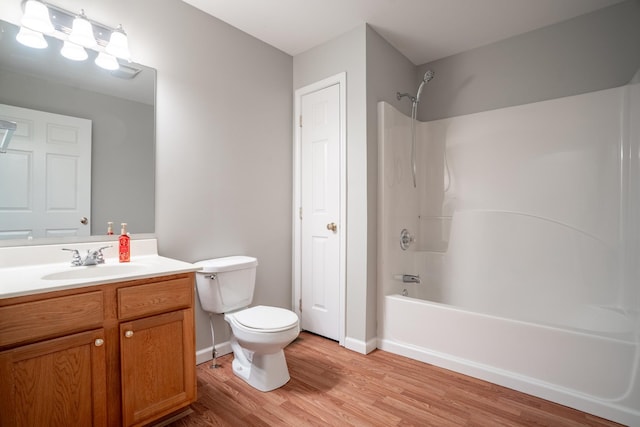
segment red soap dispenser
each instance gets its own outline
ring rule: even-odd
[[[119,262],[130,262],[130,238],[126,230],[127,223],[121,223],[122,228],[121,229],[121,234],[119,237]]]

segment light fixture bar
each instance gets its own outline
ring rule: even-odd
[[[54,28],[54,32],[50,35],[61,40],[67,40],[72,32],[74,20],[81,14],[72,12],[48,2],[40,1],[47,7],[51,22]],[[83,16],[91,25],[94,36],[97,42],[97,47],[93,50],[103,51],[109,43],[112,33],[116,32],[120,33],[124,33],[121,25],[116,28],[103,24],[87,17]],[[129,55],[125,55],[124,59],[129,60]],[[26,0],[23,0],[23,5],[26,4]]]
[[[71,34],[73,26],[73,22],[78,15],[77,13],[74,13],[60,7],[46,2],[42,2],[48,7],[52,23],[54,26],[55,31],[63,33],[67,36]],[[94,35],[99,46],[105,47],[108,43],[111,32],[115,30],[115,29],[91,19],[84,17],[92,26]]]

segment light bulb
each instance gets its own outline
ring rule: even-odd
[[[119,64],[115,56],[113,56],[104,52],[100,52],[97,56],[95,60],[95,64],[104,69],[113,71],[119,69]]]
[[[16,37],[17,41],[24,45],[32,48],[43,49],[49,46],[44,37],[42,33],[28,29],[30,28],[21,27]]]
[[[50,20],[49,13],[47,6],[40,1],[34,0],[28,0],[25,4],[25,12],[20,22],[22,26],[41,33],[50,34],[54,32],[54,27]]]
[[[128,60],[130,59],[130,53],[128,45],[128,39],[126,34],[121,24],[112,32],[109,43],[106,47],[106,52],[116,57]]]
[[[69,41],[65,41],[62,48],[60,52],[65,58],[76,61],[83,61],[87,59],[88,55],[83,47],[73,43]]]
[[[94,35],[91,23],[87,20],[83,10],[81,10],[81,14],[74,19],[72,26],[72,30],[68,38],[69,41],[78,45],[89,48],[93,48],[97,46],[97,42]]]

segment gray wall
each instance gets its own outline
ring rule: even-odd
[[[161,7],[151,0],[133,2],[100,0],[118,17],[131,19],[129,34],[132,41],[137,39],[140,46],[131,48],[142,62],[158,69],[157,128],[157,179],[156,230],[161,255],[189,261],[238,254],[257,256],[259,263],[254,303],[291,308],[291,249],[292,157],[291,153],[292,105],[292,57],[178,0],[165,1]],[[200,310],[197,315],[197,350],[211,346],[208,316]],[[228,340],[228,328],[219,315],[216,320],[217,343]],[[147,16],[147,10],[153,10],[153,20]]]
[[[628,83],[640,66],[640,0],[628,0],[613,6],[563,22],[426,64],[419,67],[419,76],[429,68],[435,70],[436,76],[424,90],[418,116],[420,120],[426,121],[578,94],[617,86]]]
[[[88,16],[112,26],[122,23],[127,32],[134,61],[157,69],[156,180],[156,231],[161,255],[189,261],[236,254],[246,254],[259,258],[255,303],[286,307],[291,306],[292,100],[292,57],[178,0],[153,1],[97,0],[87,3],[80,0],[58,0],[55,4],[75,12],[84,8]],[[199,351],[211,345],[208,316],[199,309],[196,315],[196,346]],[[19,1],[9,5],[3,2],[0,6],[0,17],[15,24],[21,17]],[[216,320],[217,342],[228,340],[228,327],[220,315]]]
[[[153,233],[155,222],[155,186],[154,135],[153,131],[154,107],[149,105],[85,90],[2,69],[0,83],[0,103],[92,120],[92,133],[91,234],[105,234],[108,220],[117,225],[122,222],[128,222],[131,233]]]

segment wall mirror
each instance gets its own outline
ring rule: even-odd
[[[128,222],[128,229],[133,235],[153,233],[155,222],[155,105],[156,70],[139,64],[120,61],[121,67],[116,71],[103,70],[94,63],[96,53],[90,50],[88,60],[79,62],[69,60],[60,55],[61,41],[47,36],[48,47],[44,49],[29,48],[16,41],[18,26],[0,20],[0,103],[7,108],[0,111],[0,118],[19,122],[6,154],[0,153],[0,246],[98,239],[106,235],[108,222],[114,222],[114,232],[118,235],[120,222]],[[26,134],[35,132],[30,127],[35,121],[29,118],[14,120],[13,111],[67,117],[89,123],[88,137],[90,148],[88,178],[76,179],[76,168],[61,155],[53,162],[32,161],[34,156],[20,143]],[[73,214],[82,231],[77,235],[72,229],[50,230],[43,224],[76,202],[72,187],[90,187],[90,211]],[[53,125],[45,120],[44,131],[48,138],[76,137],[63,125]],[[50,195],[54,185],[65,190],[59,195]],[[40,213],[33,215],[34,209],[42,209]]]

